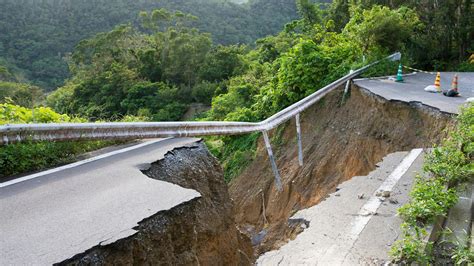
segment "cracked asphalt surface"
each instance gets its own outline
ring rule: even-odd
[[[469,97],[474,97],[474,72],[458,72],[458,86],[461,97],[447,97],[440,93],[432,93],[424,91],[425,86],[434,85],[435,75],[424,73],[409,74],[404,77],[404,82],[400,83],[389,80],[386,78],[362,79],[353,80],[356,85],[365,89],[388,100],[397,100],[405,102],[418,102],[438,109],[443,112],[455,114],[459,113],[460,106],[464,104]],[[450,90],[452,79],[456,73],[452,72],[441,72],[441,90]]]
[[[199,140],[194,138],[177,138],[161,140],[125,153],[118,154],[71,168],[0,188],[0,265],[42,265],[60,262],[99,244],[103,245],[131,235],[136,232],[133,228],[142,220],[160,211],[167,210],[179,204],[200,196],[197,191],[183,188],[173,184],[149,178],[139,170],[147,168],[149,164],[163,158],[165,153],[175,148],[185,146]]]

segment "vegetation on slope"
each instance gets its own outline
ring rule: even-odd
[[[96,150],[110,145],[124,143],[121,141],[86,141],[58,142],[45,141],[41,142],[27,142],[0,146],[0,179],[14,175],[41,170],[71,162],[77,160],[78,156],[90,151]],[[75,116],[71,116],[64,114],[60,114],[47,107],[40,107],[28,108],[8,103],[0,103],[0,125],[11,124],[44,123],[64,123],[68,122],[79,123],[87,122],[86,119]],[[143,117],[125,116],[119,122],[133,122],[147,120]]]
[[[398,263],[418,263],[422,265],[431,263],[433,258],[431,252],[432,243],[425,243],[426,226],[433,224],[437,217],[447,215],[450,208],[454,206],[458,199],[456,190],[460,184],[468,181],[472,182],[474,177],[474,104],[470,104],[468,107],[464,108],[458,118],[457,128],[450,132],[449,137],[440,146],[435,148],[427,157],[423,169],[426,174],[418,176],[415,184],[410,194],[411,198],[410,202],[401,207],[398,211],[404,222],[401,227],[405,237],[394,245],[391,252],[394,261]],[[467,250],[463,254],[452,253],[452,261],[459,265],[474,261],[474,255]]]
[[[51,142],[29,143],[13,144],[0,147],[0,179],[9,176],[26,172],[43,169],[54,165],[63,164],[72,161],[77,155],[111,144],[111,142],[89,141],[87,142]],[[19,123],[29,123],[33,122],[37,123],[66,122],[83,122],[83,119],[72,118],[66,115],[61,115],[46,107],[39,107],[31,109],[6,103],[0,105],[0,125]]]
[[[28,80],[46,90],[51,90],[61,85],[69,75],[65,59],[79,41],[91,37],[96,33],[110,31],[119,24],[130,23],[139,27],[138,13],[143,10],[149,11],[154,9],[165,8],[172,11],[178,10],[195,15],[201,19],[192,22],[192,26],[212,34],[215,42],[219,44],[253,43],[256,39],[278,32],[284,24],[296,18],[296,8],[293,0],[255,0],[243,5],[236,4],[226,0],[197,0],[193,1],[179,0],[168,1],[164,0],[120,0],[116,1],[100,0],[95,1],[79,0],[47,0],[43,1],[29,0],[20,1],[14,0],[0,0],[0,52],[0,60],[4,59],[8,62],[7,67],[11,70],[23,74],[23,82]]]
[[[179,120],[186,110],[188,103],[199,102],[209,105],[212,97],[223,81],[242,72],[244,67],[241,55],[245,48],[240,46],[213,46],[210,35],[188,26],[195,19],[192,15],[160,9],[152,12],[141,12],[142,26],[150,31],[150,34],[141,33],[131,25],[122,25],[109,32],[99,34],[91,39],[84,40],[79,43],[71,57],[70,68],[74,76],[65,86],[52,93],[48,98],[48,104],[61,113],[77,114],[94,120],[101,119],[117,119],[125,115],[145,115],[156,121],[171,120]]]

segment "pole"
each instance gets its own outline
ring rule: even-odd
[[[297,135],[298,149],[298,155],[299,165],[302,166],[303,166],[303,159],[302,142],[301,130],[300,121],[300,115],[299,113],[295,116],[296,124]]]
[[[273,172],[275,177],[275,184],[277,188],[278,191],[282,191],[282,187],[281,178],[275,161],[271,146],[270,141],[266,130],[262,131],[265,143],[272,169]]]

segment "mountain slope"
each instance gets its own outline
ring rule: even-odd
[[[108,1],[104,0],[89,1],[85,0],[47,0],[43,1],[25,0],[21,1],[13,0],[0,0],[1,7],[0,20],[0,58],[18,67],[24,74],[27,80],[48,89],[52,89],[62,84],[64,79],[68,77],[67,65],[64,58],[80,40],[90,37],[99,32],[108,31],[119,24],[128,23],[139,24],[138,15],[140,11],[164,8],[174,11],[179,10],[186,13],[190,13],[200,18],[192,25],[203,31],[211,33],[215,42],[220,44],[251,43],[258,38],[280,31],[283,25],[296,17],[296,7],[293,0],[262,0],[240,5],[227,0],[196,0],[192,1],[180,0],[171,1],[167,0],[143,0],[139,1],[129,0]]]

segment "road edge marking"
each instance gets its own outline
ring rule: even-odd
[[[413,149],[389,175],[386,179],[369,199],[360,209],[357,215],[353,220],[351,224],[351,228],[349,236],[350,241],[355,242],[377,210],[381,206],[382,202],[376,194],[379,191],[388,191],[392,192],[392,190],[398,182],[406,173],[423,151],[423,149]]]
[[[164,139],[159,139],[142,143],[125,148],[114,151],[93,157],[83,160],[68,164],[58,167],[40,172],[22,177],[18,178],[8,181],[0,183],[0,188],[2,188],[33,179],[46,175],[58,172],[65,170],[96,161],[116,155],[144,147],[162,141],[167,140],[172,138],[162,138]]]
[[[371,197],[367,201],[359,210],[355,217],[351,220],[347,240],[344,245],[344,247],[334,245],[330,247],[327,253],[323,256],[322,261],[329,261],[343,264],[360,235],[376,212],[382,203],[376,195],[377,192],[382,190],[391,192],[394,187],[397,183],[406,173],[423,151],[422,147],[417,149],[412,149],[375,191]]]

